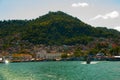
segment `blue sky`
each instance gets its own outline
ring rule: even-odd
[[[23,19],[33,19],[43,15],[49,12],[50,11],[59,11],[59,10],[67,13],[75,17],[79,17],[78,18],[86,23],[87,23],[96,27],[98,26],[103,27],[113,28],[119,30],[120,30],[120,0],[0,0],[0,20]]]

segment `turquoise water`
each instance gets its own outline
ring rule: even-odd
[[[14,63],[4,64],[0,64],[0,80],[120,80],[120,62],[96,62],[92,64],[84,64],[84,62],[76,61],[70,61],[66,62],[36,62],[20,63]]]

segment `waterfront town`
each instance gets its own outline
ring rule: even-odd
[[[22,50],[20,46],[18,47],[19,46],[9,48],[5,51],[0,50],[0,62],[4,62],[5,59],[10,61],[11,62],[23,62],[40,61],[54,61],[69,60],[73,61],[75,60],[79,60],[81,61],[86,59],[86,56],[90,56],[92,60],[120,60],[120,48],[119,46],[120,44],[112,41],[113,40],[107,39],[102,39],[100,40],[96,40],[92,42],[87,45],[71,45],[67,46],[69,45],[55,46],[48,46],[42,45],[32,46],[32,44],[30,48],[23,48],[22,46]],[[27,46],[27,47],[29,46],[25,45],[23,46]]]

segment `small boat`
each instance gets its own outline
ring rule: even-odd
[[[86,60],[86,64],[90,64],[91,60],[89,56],[88,56]]]

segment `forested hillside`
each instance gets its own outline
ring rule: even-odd
[[[30,44],[37,45],[35,44],[53,45],[62,45],[66,44],[67,45],[84,44],[88,44],[88,43],[96,38],[119,38],[120,32],[117,31],[112,29],[108,29],[104,27],[98,27],[96,28],[83,22],[77,18],[60,11],[56,12],[49,12],[48,14],[41,16],[38,18],[31,20],[16,20],[0,21],[0,45],[3,49],[3,45],[6,48],[18,44],[26,44],[26,45]]]

